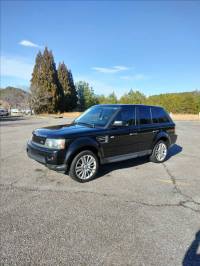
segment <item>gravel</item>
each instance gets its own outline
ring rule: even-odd
[[[177,122],[178,142],[169,152],[169,158],[164,164],[154,164],[143,158],[102,166],[98,178],[88,183],[82,184],[76,182],[66,175],[49,170],[42,165],[28,158],[26,154],[26,141],[31,137],[31,133],[34,128],[48,125],[69,123],[69,119],[38,118],[20,119],[1,121],[1,136],[0,220],[1,224],[0,229],[1,240],[0,265],[139,265],[181,265],[185,266],[194,265],[200,265],[200,253],[197,246],[200,246],[200,199],[200,122],[196,121],[186,122]]]

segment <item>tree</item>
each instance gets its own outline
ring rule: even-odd
[[[42,87],[43,91],[47,91],[50,95],[51,97],[47,106],[47,112],[52,113],[56,112],[58,109],[59,95],[59,91],[57,73],[56,66],[55,64],[53,55],[51,51],[48,51],[47,47],[46,47],[43,54],[42,66],[42,70],[41,77]]]
[[[63,61],[63,63],[59,63],[57,71],[59,86],[60,95],[59,100],[59,108],[61,112],[67,111],[69,109],[69,105],[68,96],[70,94],[69,85],[68,71],[66,66]]]
[[[57,71],[52,52],[47,49],[49,48],[46,47],[43,54],[40,52],[37,54],[35,64],[32,75],[31,84],[31,95],[33,95],[34,100],[31,100],[35,113],[47,112],[52,113],[58,111],[58,105],[59,101],[60,93],[58,85]],[[42,104],[38,105],[38,101],[35,100],[36,98],[41,102],[38,98],[42,98],[43,100]]]
[[[139,91],[134,91],[131,89],[127,94],[123,95],[120,99],[120,103],[127,104],[144,104],[146,101],[146,96]]]
[[[34,109],[35,113],[39,113],[42,112],[43,107],[39,105],[37,100],[36,102],[36,98],[39,98],[42,92],[41,84],[40,81],[40,77],[42,70],[42,55],[40,51],[39,51],[36,57],[31,80],[30,93],[30,97],[29,101],[32,109]]]
[[[42,61],[43,57],[41,52],[40,50],[36,56],[35,63],[33,70],[31,81],[31,83],[34,83],[34,85],[39,85],[40,77],[40,76],[42,72]]]
[[[80,82],[76,83],[76,87],[78,98],[78,107],[80,111],[83,111],[93,105],[98,104],[98,100],[96,95],[95,95],[93,90],[92,87],[88,86],[90,85],[84,81],[78,81]]]
[[[70,69],[68,73],[69,77],[69,81],[70,95],[70,110],[72,110],[77,106],[78,96],[77,98],[77,93],[73,78],[71,70]]]
[[[47,107],[48,106],[51,99],[52,98],[50,93],[47,91],[46,90],[44,91],[41,90],[40,87],[35,86],[34,88],[32,85],[31,90],[31,92],[29,98],[29,103],[31,110],[34,110],[34,113],[38,114],[46,111]]]
[[[195,105],[198,113],[199,111],[200,113],[200,90],[198,91],[197,89],[194,93],[195,101]]]
[[[102,94],[103,95],[99,95],[97,96],[99,104],[106,104],[107,102],[107,97],[106,96]]]
[[[60,91],[61,93],[59,103],[61,112],[62,111],[70,111],[74,109],[77,105],[77,94],[73,79],[73,77],[71,71],[67,69],[66,64],[65,66],[64,62],[59,64],[57,72],[58,72],[58,78]]]
[[[116,95],[114,91],[109,95],[108,96],[107,98],[106,96],[106,103],[111,104],[117,104],[118,102],[117,96]]]
[[[153,105],[159,105],[164,107],[168,112],[177,113],[189,113],[194,114],[199,112],[200,110],[200,94],[198,90],[193,92],[175,93],[170,93],[157,95],[149,96],[147,99],[147,103]]]

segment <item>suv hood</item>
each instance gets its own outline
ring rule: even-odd
[[[93,133],[102,132],[103,130],[103,128],[92,128],[82,125],[66,124],[68,125],[62,125],[46,127],[37,129],[33,131],[33,133],[34,135],[43,137],[48,138],[72,138],[76,136],[85,136],[89,135]]]

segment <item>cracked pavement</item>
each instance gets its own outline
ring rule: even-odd
[[[68,123],[69,119],[47,119],[32,118],[21,120],[1,122],[1,146],[0,215],[1,225],[0,230],[1,240],[0,265],[149,265],[189,265],[198,265],[200,253],[188,259],[188,252],[200,228],[200,122],[177,122],[178,144],[169,151],[169,158],[164,164],[154,164],[143,158],[102,166],[98,178],[89,183],[79,184],[66,175],[51,171],[26,156],[26,142],[31,136],[31,132],[35,128],[51,124],[61,124]]]

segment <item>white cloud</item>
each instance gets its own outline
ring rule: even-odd
[[[136,75],[126,76],[121,76],[120,78],[124,80],[134,81],[145,80],[149,78],[150,77],[143,74],[134,74]]]
[[[6,76],[20,78],[25,80],[29,80],[31,79],[31,75],[33,68],[33,64],[29,63],[25,58],[17,57],[5,56],[1,56],[0,58],[1,64],[1,68],[0,70],[1,76]]]
[[[28,47],[41,48],[43,48],[41,46],[32,42],[28,40],[23,40],[19,42],[20,45]]]
[[[120,65],[118,66],[114,66],[113,68],[117,69],[119,71],[128,70],[129,68],[125,66]]]
[[[127,70],[129,69],[128,67],[119,65],[120,66],[115,66],[107,68],[108,67],[94,67],[91,69],[98,71],[96,72],[105,73],[115,73]]]

